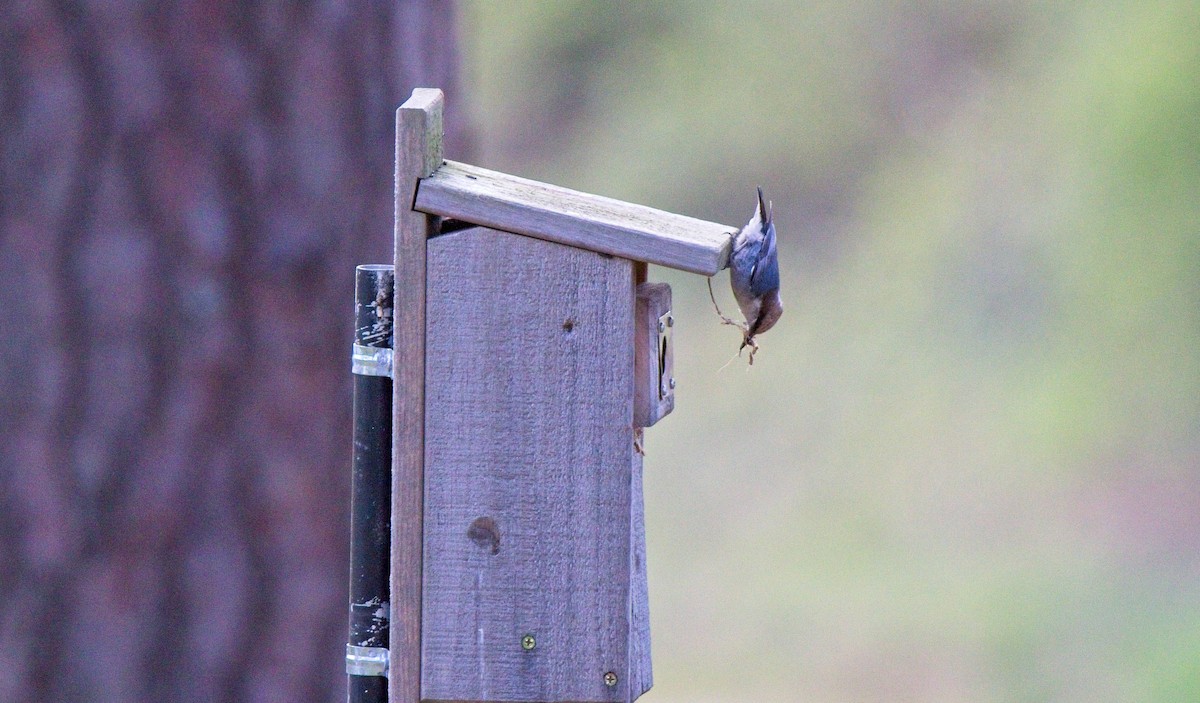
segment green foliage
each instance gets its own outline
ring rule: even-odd
[[[756,182],[775,200],[787,312],[748,373],[739,361],[719,370],[736,348],[737,334],[716,324],[702,279],[656,270],[676,290],[677,411],[649,432],[646,488],[658,700],[1177,701],[1199,699],[1200,531],[1200,7],[1197,2],[967,3],[929,1],[898,3],[603,3],[477,2],[466,5],[468,87],[484,165],[740,226],[749,216]]]

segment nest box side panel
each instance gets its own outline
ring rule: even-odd
[[[630,701],[629,663],[632,470],[633,318],[632,262],[554,243],[480,227],[431,238],[428,253],[422,698],[429,701]]]
[[[649,612],[648,581],[646,563],[646,548],[643,481],[643,457],[637,452],[631,452],[632,468],[631,482],[632,490],[630,563],[631,582],[630,599],[631,620],[630,629],[630,689],[631,701],[652,688],[651,642]]]

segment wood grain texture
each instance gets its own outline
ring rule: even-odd
[[[593,195],[460,163],[449,161],[420,183],[414,207],[420,211],[627,258],[711,276],[727,265],[732,235],[738,228],[701,220],[609,198]]]
[[[630,565],[631,581],[630,604],[630,680],[629,689],[630,701],[634,700],[651,688],[653,684],[651,652],[651,644],[644,508],[643,473],[643,457],[640,451],[631,451],[631,526]],[[635,297],[639,297],[639,287],[647,283],[648,267],[645,262],[635,262],[633,268],[633,284],[635,288]],[[635,418],[635,432],[644,448],[644,431],[638,428]],[[635,307],[635,326],[640,313]],[[635,366],[638,353],[635,345]],[[670,291],[668,286],[668,308]],[[635,384],[637,372],[635,368]]]
[[[632,262],[529,237],[482,228],[472,228],[430,240],[427,367],[425,549],[422,693],[426,700],[485,701],[629,701],[630,568],[633,339]],[[618,675],[615,687],[603,683],[606,671]],[[521,647],[524,635],[535,637],[532,650]]]
[[[672,411],[674,406],[674,391],[670,384],[673,374],[673,342],[668,342],[665,350],[659,342],[660,336],[658,326],[662,317],[671,312],[671,289],[666,283],[642,283],[637,287],[636,300],[634,426],[643,428],[651,426]]]
[[[429,235],[436,232],[438,218],[413,211],[412,201],[418,179],[428,175],[442,162],[443,96],[440,90],[417,88],[396,114],[395,225],[395,272],[396,280],[394,330],[391,576],[391,610],[389,698],[392,703],[418,703],[420,699],[422,567],[426,301],[426,248]]]
[[[650,689],[653,683],[651,656],[651,641],[645,529],[643,479],[643,456],[636,452],[631,452],[631,477],[630,610],[629,694],[631,702]]]

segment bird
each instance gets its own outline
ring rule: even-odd
[[[780,295],[780,278],[772,206],[765,201],[762,188],[758,186],[756,209],[748,223],[734,236],[729,264],[731,288],[745,321],[744,326],[725,319],[743,330],[743,341],[739,351],[750,346],[750,364],[758,348],[756,337],[772,328],[782,315],[783,307]]]

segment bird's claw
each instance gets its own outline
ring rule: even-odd
[[[723,324],[736,327],[742,331],[743,335],[743,343],[739,348],[737,356],[740,357],[742,350],[748,346],[752,349],[749,354],[749,365],[753,365],[755,353],[759,350],[754,337],[750,333],[749,324],[736,321],[726,316],[724,316],[716,302],[712,289],[710,276],[708,280],[708,286],[711,299],[716,313]]]
[[[739,349],[739,357],[742,349],[750,346],[750,350],[748,360],[749,365],[753,365],[755,354],[758,352],[759,348],[754,337],[749,335],[746,335],[740,348]]]

